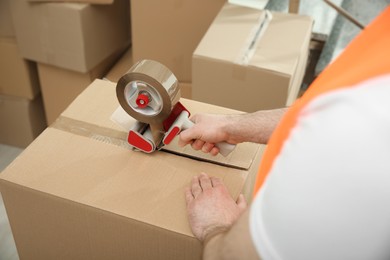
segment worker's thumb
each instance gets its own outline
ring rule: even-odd
[[[198,131],[197,131],[196,127],[192,127],[190,128],[185,130],[180,133],[179,138],[179,144],[180,146],[184,146],[199,138],[197,134]]]
[[[237,204],[241,211],[242,213],[247,207],[247,203],[245,198],[243,194],[240,194],[237,200]]]

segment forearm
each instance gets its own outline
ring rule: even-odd
[[[259,259],[258,255],[254,247],[249,231],[249,210],[247,210],[232,227],[232,228],[227,231],[222,232],[215,235],[210,238],[206,239],[204,247],[203,260],[242,259]]]
[[[238,115],[234,115],[228,116],[227,121],[224,127],[223,131],[226,132],[226,136],[228,137],[227,142],[232,143],[251,142],[264,144],[268,143],[270,137],[274,130],[285,113],[288,108],[280,108],[282,109],[267,110],[259,111],[252,113]]]

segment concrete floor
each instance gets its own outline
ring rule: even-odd
[[[9,223],[3,201],[0,192],[0,260],[15,260],[19,259],[15,245],[15,244]],[[0,174],[23,150],[19,148],[14,147],[0,144]]]

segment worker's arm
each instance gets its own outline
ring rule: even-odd
[[[258,259],[257,255],[251,240],[249,231],[248,216],[249,216],[246,203],[244,197],[240,195],[237,202],[233,200],[224,184],[219,178],[211,177],[203,173],[201,175],[193,178],[191,185],[186,191],[186,197],[188,217],[191,228],[195,236],[204,243],[204,259]]]
[[[194,115],[191,119],[195,124],[193,127],[184,131],[180,135],[180,139],[179,143],[183,146],[190,143],[195,150],[200,150],[216,155],[218,151],[214,144],[221,142],[227,142],[232,144],[236,144],[244,142],[251,142],[263,144],[266,144],[277,125],[288,108],[282,108],[280,109],[258,111],[253,113],[234,115],[222,115],[200,114]]]
[[[208,238],[204,246],[203,259],[207,260],[210,259],[214,260],[223,259],[260,259],[254,247],[249,231],[249,209],[247,209],[232,227],[227,231],[222,232],[215,235],[210,238]]]

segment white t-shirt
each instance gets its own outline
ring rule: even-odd
[[[336,90],[313,99],[301,112],[296,125],[291,132],[274,163],[265,183],[251,206],[250,219],[250,232],[258,253],[262,259],[316,260],[329,259],[355,260],[364,259],[390,259],[390,74],[361,83],[355,87]]]

